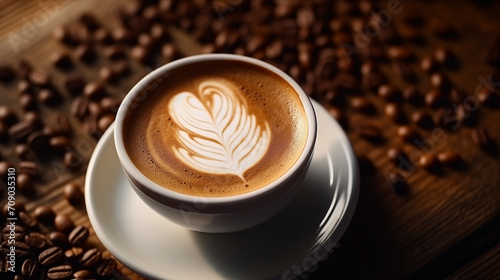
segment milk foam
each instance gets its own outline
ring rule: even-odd
[[[243,173],[258,162],[265,154],[269,148],[271,131],[267,122],[262,120],[258,124],[255,115],[250,113],[246,102],[236,86],[228,82],[216,81],[203,81],[198,88],[198,92],[180,92],[171,99],[168,105],[168,110],[173,120],[177,125],[176,134],[178,145],[172,145],[176,157],[187,165],[201,172],[215,174],[233,174],[238,176],[244,181]],[[164,143],[167,148],[170,143]]]

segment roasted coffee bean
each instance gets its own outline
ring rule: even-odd
[[[21,259],[27,258],[30,254],[30,249],[29,245],[21,241],[16,241],[15,244],[15,250],[14,248],[15,257]],[[13,245],[6,240],[1,245],[1,251],[6,255],[10,253],[11,252],[11,248]]]
[[[39,167],[37,163],[33,161],[20,161],[18,165],[19,169],[17,170],[21,173],[24,173],[29,175],[32,176],[38,176],[40,172]]]
[[[31,232],[25,235],[25,242],[33,249],[41,250],[50,247],[54,246],[53,244],[48,237],[38,232]]]
[[[85,86],[85,81],[82,76],[75,74],[68,76],[65,78],[64,85],[67,90],[73,95],[77,95],[82,93]]]
[[[27,137],[36,130],[36,127],[32,122],[28,121],[21,121],[11,126],[8,131],[9,137],[13,140],[18,142],[22,142],[26,141]]]
[[[72,276],[77,279],[94,279],[93,277],[93,273],[90,271],[86,269],[82,269],[82,270],[75,271]]]
[[[391,85],[389,84],[382,84],[378,89],[378,95],[385,100],[388,101],[398,102],[402,100],[402,95],[400,91]]]
[[[395,103],[389,103],[385,105],[384,110],[385,115],[391,120],[397,123],[403,123],[406,121],[406,117],[401,106]]]
[[[115,115],[113,114],[107,114],[99,118],[97,124],[99,131],[103,132],[113,123],[115,119]]]
[[[70,114],[78,119],[82,121],[86,116],[88,113],[88,107],[89,101],[87,98],[81,97],[77,97],[72,101],[70,109]]]
[[[105,113],[111,113],[116,114],[120,105],[120,101],[117,99],[113,97],[105,97],[100,100],[100,104],[102,108]]]
[[[390,172],[386,172],[385,177],[387,183],[391,191],[392,192],[398,195],[403,195],[407,194],[408,190],[408,187],[403,177],[395,173]]]
[[[73,150],[68,150],[64,153],[63,158],[63,165],[67,167],[71,171],[73,171],[77,168],[82,164],[82,160],[80,156],[76,154]]]
[[[38,105],[37,100],[33,94],[31,93],[23,93],[19,98],[19,105],[23,110],[24,111],[33,111],[38,109]]]
[[[29,80],[25,79],[22,80],[20,80],[17,84],[17,89],[18,93],[22,95],[22,94],[26,93],[34,95],[34,86]]]
[[[412,113],[411,118],[412,122],[418,126],[424,128],[429,128],[432,126],[433,122],[433,120],[430,114],[423,110],[417,110]]]
[[[421,156],[418,163],[420,167],[432,172],[438,171],[439,167],[438,161],[437,160],[435,156],[431,154],[425,154]]]
[[[414,82],[416,78],[416,77],[414,72],[408,63],[396,61],[392,61],[392,68],[394,72],[398,77],[403,79],[409,82]]]
[[[53,209],[51,207],[44,205],[38,205],[33,211],[33,215],[35,219],[41,223],[48,225],[53,223],[55,217],[55,213]]]
[[[121,46],[117,45],[111,45],[106,47],[105,47],[103,51],[104,56],[109,59],[115,61],[115,60],[124,59],[126,58],[126,56],[125,52]]]
[[[453,69],[457,69],[458,67],[458,58],[447,48],[443,47],[439,47],[435,50],[434,55],[434,57],[436,61],[445,67]]]
[[[25,212],[23,211],[18,213],[19,217],[19,218],[25,226],[31,229],[33,229],[37,227],[39,223],[28,214]]]
[[[21,267],[21,275],[26,278],[29,279],[34,279],[39,277],[40,269],[39,265],[38,265],[37,261],[34,260],[30,258],[27,258],[23,263]]]
[[[74,49],[74,56],[81,61],[87,64],[91,64],[96,60],[97,56],[95,51],[91,45],[87,44],[81,44]]]
[[[66,135],[66,136],[71,134],[71,126],[69,121],[66,115],[60,112],[55,114],[52,120],[52,129],[53,127],[55,133],[61,135]]]
[[[54,66],[60,69],[66,70],[71,68],[73,65],[73,63],[70,57],[67,53],[63,52],[55,52],[50,56],[50,60]]]
[[[26,159],[30,151],[30,149],[28,145],[24,143],[18,143],[20,144],[16,144],[14,148],[14,151],[17,157],[21,159]]]
[[[31,149],[32,150],[37,153],[42,153],[46,151],[46,150],[49,146],[49,136],[48,136],[42,131],[35,131],[28,136],[26,142]]]
[[[64,254],[66,258],[71,259],[79,259],[82,255],[84,251],[83,248],[79,247],[71,247],[71,248],[65,251]]]
[[[118,77],[122,77],[127,75],[130,71],[130,67],[129,62],[125,59],[120,59],[113,62],[112,62],[111,66],[113,71]]]
[[[31,64],[25,60],[24,59],[20,59],[17,63],[16,61],[15,66],[14,64],[15,71],[20,78],[25,79],[26,79],[33,68]]]
[[[431,85],[432,85],[436,88],[446,90],[450,88],[451,86],[451,84],[447,77],[442,73],[440,72],[436,72],[431,75],[430,78]]]
[[[431,74],[435,72],[439,69],[438,64],[434,58],[430,56],[426,56],[421,59],[420,64],[421,69],[428,74]]]
[[[66,200],[72,205],[76,206],[82,203],[84,198],[84,195],[82,189],[79,184],[73,183],[67,183],[64,187],[63,189],[63,193]],[[70,238],[70,242],[74,245],[80,245],[78,244],[73,244],[71,241],[71,233],[69,237]],[[75,230],[79,228],[78,226]]]
[[[391,147],[393,148],[389,148],[387,152],[387,157],[395,164],[399,164],[401,161],[406,160],[406,156],[407,157],[405,153],[402,149],[395,147]]]
[[[109,258],[104,258],[98,263],[96,269],[96,273],[100,276],[108,276],[112,274],[115,269],[116,271],[117,265],[117,263],[115,259]]]
[[[148,64],[150,61],[151,57],[148,49],[142,46],[135,46],[131,49],[130,53],[131,57],[141,64]]]
[[[66,214],[65,214],[60,213],[55,216],[54,221],[55,228],[59,231],[64,233],[68,233],[75,228],[75,225],[72,219]]]
[[[413,142],[418,136],[418,132],[412,127],[408,125],[402,125],[404,126],[399,126],[397,129],[397,135],[402,139],[407,142]]]
[[[49,142],[50,148],[58,153],[60,153],[62,154],[67,151],[71,144],[69,138],[65,136],[54,136],[50,138]]]
[[[12,235],[14,239],[16,241],[23,241],[25,237],[25,232],[24,228],[19,225],[17,225],[7,224],[2,230],[2,234],[3,240],[9,240]],[[9,217],[13,217],[9,212]]]
[[[371,114],[375,112],[375,107],[370,100],[364,97],[357,96],[350,99],[350,107],[357,111],[367,114]]]
[[[90,99],[94,100],[98,100],[105,96],[106,94],[106,90],[104,86],[99,82],[92,82],[90,83],[89,83],[84,87],[83,92],[84,96]]]
[[[92,267],[97,264],[101,260],[102,256],[100,251],[96,248],[92,248],[92,249],[87,250],[82,256],[79,261],[79,262],[84,268],[88,268]]]
[[[423,97],[416,87],[414,87],[413,86],[405,89],[402,94],[404,99],[412,104],[412,105],[419,106],[423,103]]]
[[[38,98],[39,102],[48,106],[53,106],[57,105],[61,102],[62,98],[62,97],[56,90],[49,88],[44,88],[46,89],[41,89],[38,94]]]
[[[88,109],[89,113],[92,117],[98,118],[99,117],[103,114],[103,110],[100,104],[100,102],[92,101],[90,101],[88,105]]]
[[[14,110],[11,108],[5,105],[0,105],[0,121],[8,126],[10,126],[17,122],[18,120],[17,116]]]
[[[26,121],[32,124],[33,124],[34,128],[38,130],[38,129],[42,128],[43,124],[42,119],[39,114],[38,112],[32,111],[28,111],[30,112],[26,112],[23,117],[23,121]]]
[[[63,233],[59,231],[54,231],[47,234],[47,236],[54,245],[62,248],[66,248],[69,246],[69,242],[67,237],[66,234]]]
[[[109,45],[113,43],[113,39],[110,32],[107,30],[103,28],[99,28],[93,33],[93,37],[95,41],[104,45]]]
[[[99,70],[99,76],[102,81],[109,83],[116,83],[118,80],[118,75],[114,72],[112,67],[110,66],[102,66]]]
[[[51,82],[51,78],[50,73],[40,68],[36,68],[31,70],[28,77],[30,82],[35,85],[45,87],[49,86]]]
[[[414,55],[412,51],[408,48],[403,46],[393,46],[388,49],[388,57],[394,60],[405,61],[410,61],[414,59]]]
[[[449,166],[458,166],[462,161],[460,154],[453,150],[445,150],[445,151],[438,153],[437,158],[438,161],[443,164]]]
[[[383,138],[382,133],[378,127],[374,125],[368,124],[358,124],[355,128],[356,133],[361,137],[367,140],[374,142],[380,142]]]
[[[4,161],[0,161],[0,179],[1,177],[2,181],[6,181],[8,176],[9,176],[9,169],[12,168],[13,168],[13,166],[10,162],[3,160]],[[4,216],[6,212],[4,209],[4,211]],[[3,208],[5,209],[7,208]],[[16,204],[17,206],[17,203]]]
[[[17,187],[19,191],[23,194],[28,197],[32,197],[34,196],[36,191],[35,188],[33,181],[30,175],[24,173],[20,173],[18,174],[17,175]]]
[[[424,37],[419,29],[411,26],[401,25],[398,30],[401,37],[403,39],[410,42],[418,45],[422,45],[426,42],[425,37]]]
[[[69,278],[73,273],[73,268],[69,265],[60,265],[58,266],[52,267],[48,269],[47,274],[47,278],[53,280],[61,280]]]
[[[473,143],[477,146],[484,149],[489,148],[490,144],[491,146],[491,141],[488,134],[486,129],[482,127],[479,127],[472,130],[471,133]]]
[[[39,254],[38,259],[39,263],[44,266],[52,266],[57,264],[63,259],[64,255],[62,248],[57,246],[53,246],[48,248],[44,250]]]
[[[483,87],[475,93],[478,101],[483,105],[490,107],[496,107],[498,104],[498,98],[493,91],[490,91],[487,87]]]
[[[433,89],[428,92],[425,95],[424,99],[427,106],[435,108],[441,106],[445,103],[445,99],[446,100],[442,90],[438,89]]]

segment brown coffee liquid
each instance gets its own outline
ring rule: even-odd
[[[308,126],[304,110],[294,89],[277,75],[265,69],[242,62],[226,61],[203,62],[177,69],[156,80],[136,98],[125,120],[124,135],[126,149],[136,166],[148,177],[160,185],[177,192],[194,195],[211,197],[236,195],[252,191],[267,185],[278,178],[293,166],[303,149],[307,138]]]

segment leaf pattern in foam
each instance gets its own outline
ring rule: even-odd
[[[268,123],[259,124],[255,115],[250,114],[246,102],[240,95],[237,88],[229,84],[211,81],[207,81],[200,84],[198,90],[198,95],[188,92],[181,92],[174,96],[169,103],[169,111],[172,118],[178,127],[176,135],[180,145],[173,147],[175,155],[187,165],[201,172],[219,174],[231,174],[236,175],[246,182],[243,176],[244,172],[261,160],[268,149],[270,144],[270,129]]]

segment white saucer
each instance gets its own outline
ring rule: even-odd
[[[106,248],[122,263],[135,272],[149,279],[211,280],[220,279],[290,279],[307,270],[334,252],[334,247],[346,229],[354,212],[359,192],[359,175],[354,154],[345,133],[337,123],[322,106],[313,101],[318,120],[318,136],[314,157],[302,188],[295,199],[283,210],[265,223],[248,230],[234,233],[212,234],[193,232],[173,224],[146,206],[129,186],[118,161],[113,138],[113,127],[109,128],[98,143],[90,161],[86,177],[85,189],[86,205],[90,221],[98,237]]]

